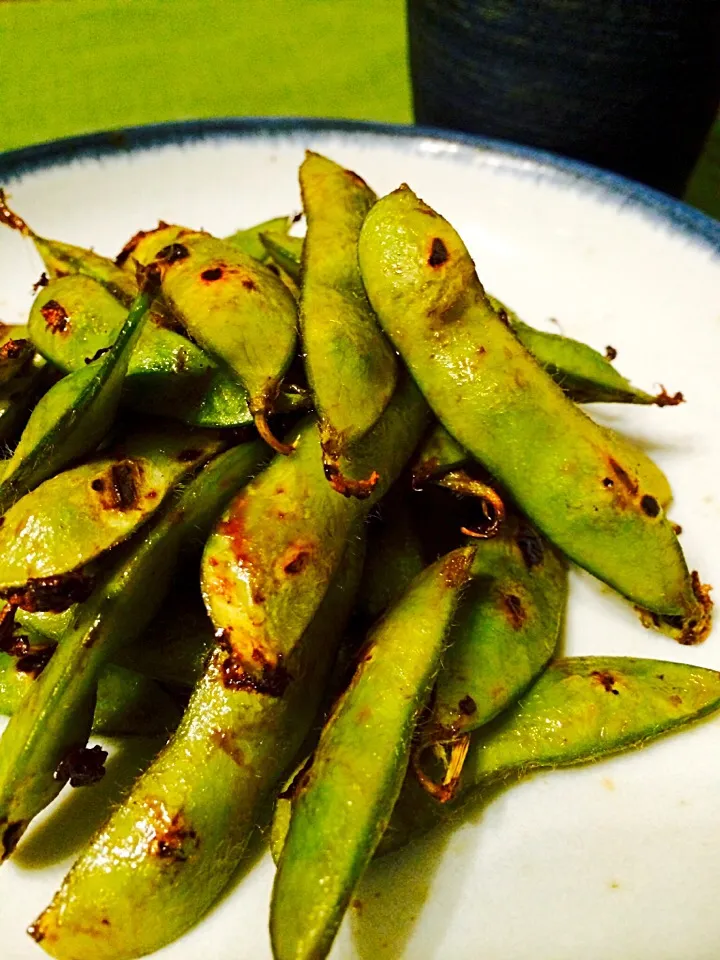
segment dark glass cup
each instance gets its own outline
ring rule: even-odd
[[[720,98],[720,0],[408,0],[409,47],[416,122],[501,138],[549,150],[610,169],[674,195],[681,195],[715,116]]]

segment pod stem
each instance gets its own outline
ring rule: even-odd
[[[449,743],[433,742],[421,742],[417,749],[413,752],[411,763],[416,776],[423,789],[440,803],[444,804],[454,799],[459,786],[463,767],[467,756],[470,744],[470,734],[464,734]],[[423,769],[422,760],[428,748],[446,769],[441,782],[437,781]]]
[[[286,456],[292,453],[294,449],[293,444],[286,444],[277,439],[270,428],[265,410],[255,411],[253,415],[254,422],[259,435],[270,447],[278,453]]]
[[[684,402],[684,397],[683,393],[678,391],[673,396],[667,392],[664,386],[660,383],[660,392],[653,398],[653,403],[659,407],[674,406]]]
[[[0,223],[3,224],[27,237],[35,239],[37,235],[29,226],[24,219],[17,214],[9,207],[4,189],[0,188]]]
[[[368,478],[357,480],[344,476],[336,459],[323,450],[323,463],[325,476],[335,491],[347,498],[352,497],[359,500],[367,499],[372,493],[380,478],[379,472],[373,470]]]

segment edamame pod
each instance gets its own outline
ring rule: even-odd
[[[378,420],[393,393],[397,372],[394,354],[378,325],[364,291],[357,260],[357,245],[363,221],[376,199],[375,194],[358,175],[317,154],[308,151],[299,173],[302,198],[307,222],[307,234],[304,242],[300,318],[306,368],[318,411],[321,440],[328,479],[344,494],[365,496],[375,481],[372,473],[369,482],[352,483],[343,476],[340,461],[354,442],[367,433]]]
[[[579,657],[555,661],[522,698],[491,725],[474,733],[462,774],[457,802],[442,806],[423,793],[414,777],[408,776],[378,853],[392,852],[453,814],[472,792],[488,790],[499,783],[512,782],[537,770],[587,763],[640,746],[717,711],[720,706],[720,673],[691,665],[623,657]]]
[[[516,515],[508,516],[494,539],[479,543],[472,569],[473,578],[461,601],[437,681],[430,719],[424,726],[415,759],[418,778],[436,798],[446,803],[456,791],[470,732],[486,724],[517,699],[544,668],[557,647],[563,624],[568,588],[568,570],[563,557],[528,524]],[[436,754],[444,755],[442,778],[425,774],[424,763],[427,748],[433,744]]]
[[[662,406],[676,405],[684,400],[681,393],[671,396],[663,389],[660,394],[654,396],[635,387],[612,366],[610,359],[582,342],[561,335],[539,330],[523,322],[515,313],[494,297],[488,294],[488,301],[499,316],[506,321],[517,338],[552,378],[577,402],[625,403]]]
[[[129,537],[159,508],[168,492],[185,476],[219,451],[224,445],[217,433],[169,429],[143,431],[116,445],[113,452],[52,477],[24,497],[5,513],[0,531],[0,595],[16,594],[34,581],[63,575],[80,569]]]
[[[404,186],[377,203],[365,220],[359,244],[360,263],[368,296],[380,320],[439,419],[452,435],[478,459],[509,491],[533,523],[569,557],[640,606],[662,615],[682,618],[687,643],[702,639],[709,628],[709,614],[697,585],[691,578],[672,526],[658,501],[641,487],[621,449],[569,399],[528,354],[494,312],[475,273],[474,265],[456,231]]]
[[[108,665],[99,675],[97,700],[93,718],[92,733],[110,736],[136,735],[149,736],[160,735],[174,729],[180,718],[180,710],[176,701],[165,692],[160,685],[149,678],[118,666]],[[24,657],[16,658],[0,652],[0,714],[11,715],[16,711],[35,678],[32,662]]]
[[[280,279],[267,268],[229,244],[205,235],[192,235],[161,250],[154,262],[163,265],[162,293],[192,338],[211,354],[231,369],[247,391],[249,407],[261,436],[279,451],[287,453],[288,449],[276,442],[267,425],[267,416],[272,412],[283,376],[293,357],[296,343],[296,303]]]
[[[4,513],[23,496],[49,477],[94,448],[106,434],[115,417],[129,360],[148,309],[157,289],[152,274],[148,274],[145,289],[137,296],[114,343],[103,356],[86,367],[60,380],[45,394],[34,409],[12,456],[6,466],[0,482],[0,515]]]
[[[27,328],[23,326],[12,326],[0,323],[0,388],[5,386],[24,370],[33,356],[34,350],[32,343],[28,338]]]
[[[239,667],[263,684],[281,683],[284,673],[283,661],[308,625],[336,569],[351,525],[368,510],[387,490],[406,462],[425,427],[427,409],[409,378],[404,378],[380,421],[367,437],[354,446],[352,467],[366,477],[370,463],[378,469],[381,479],[370,499],[361,502],[341,497],[325,482],[316,423],[307,419],[294,436],[295,449],[289,458],[276,459],[267,470],[235,498],[209,538],[202,559],[201,582],[206,606],[216,628],[224,633]]]
[[[0,454],[6,456],[19,437],[34,407],[56,378],[55,371],[46,364],[43,358],[36,354],[26,368],[0,389]],[[0,476],[2,471],[2,466],[0,462]]]
[[[262,263],[268,259],[268,252],[262,240],[262,235],[266,233],[282,236],[286,235],[292,223],[292,218],[286,216],[267,220],[250,227],[239,230],[225,238],[227,242],[231,244],[241,251],[251,256]]]
[[[291,820],[276,873],[271,903],[270,932],[275,960],[319,960],[327,955],[355,887],[382,837],[405,776],[416,719],[429,693],[443,652],[446,634],[461,591],[469,578],[474,549],[465,547],[450,553],[419,575],[370,636],[353,680],[333,711],[323,731],[308,772],[301,777],[293,803]]]
[[[143,328],[129,362],[123,389],[123,403],[134,409],[179,420],[194,426],[219,427],[245,426],[252,423],[245,390],[231,373],[215,363],[195,344],[182,335],[155,322],[148,322]],[[31,310],[29,324],[31,335],[38,350],[56,366],[66,372],[84,369],[88,361],[104,352],[113,341],[121,327],[126,313],[119,301],[98,282],[81,274],[74,274],[50,282],[37,296]],[[280,405],[285,408],[295,400],[283,393]]]
[[[240,681],[225,644],[221,642],[211,658],[175,736],[137,783],[125,803],[117,809],[71,870],[52,903],[29,932],[50,955],[65,960],[127,960],[156,950],[186,932],[212,905],[235,873],[250,837],[316,717],[335,649],[354,599],[362,563],[362,524],[355,526],[338,571],[301,642],[288,658],[287,684],[282,691],[269,692]]]
[[[217,457],[168,503],[153,527],[136,543],[129,543],[79,610],[48,663],[9,722],[0,742],[0,859],[9,856],[33,817],[59,793],[64,781],[54,776],[70,750],[84,745],[92,723],[99,671],[114,654],[142,631],[159,608],[169,584],[177,554],[184,541],[207,528],[232,493],[256,468],[265,455],[261,442],[241,445]]]

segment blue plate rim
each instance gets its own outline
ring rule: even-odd
[[[52,140],[0,153],[0,184],[38,170],[66,164],[85,156],[99,157],[146,150],[157,147],[220,137],[330,133],[349,134],[371,134],[411,141],[430,140],[450,146],[459,145],[488,152],[533,165],[538,173],[559,175],[558,179],[577,188],[592,186],[610,197],[623,207],[631,206],[662,220],[671,227],[712,247],[720,255],[720,222],[679,200],[640,183],[580,161],[543,150],[499,139],[427,126],[329,118],[272,116],[262,117],[227,116],[223,117],[163,122],[118,128]]]

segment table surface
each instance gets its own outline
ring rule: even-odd
[[[4,60],[0,76],[0,151],[69,135],[158,121],[234,115],[295,115],[337,117],[408,123],[412,121],[403,0],[216,0],[0,0],[0,42]],[[687,191],[687,201],[720,219],[720,121],[711,134]]]

